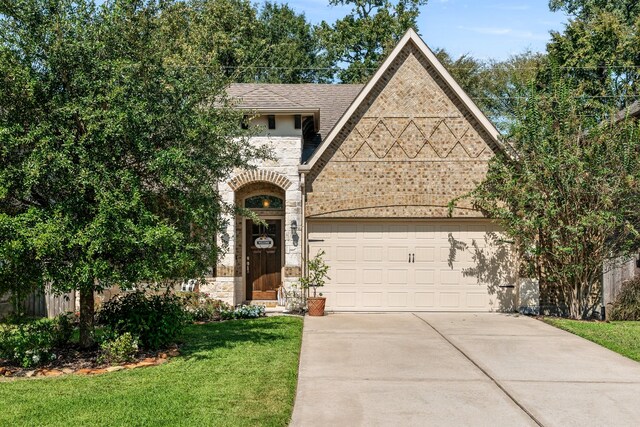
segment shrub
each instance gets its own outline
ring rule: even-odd
[[[114,338],[105,340],[101,345],[101,350],[98,359],[98,363],[121,363],[133,361],[138,351],[138,339],[128,332],[125,333]]]
[[[221,311],[221,319],[225,320],[236,319],[258,318],[266,315],[266,311],[264,306],[258,305],[243,305],[234,309]]]
[[[207,294],[198,292],[185,292],[177,294],[182,298],[185,310],[192,321],[216,321],[221,319],[220,311],[227,311],[232,309],[231,306],[220,300],[210,298]]]
[[[631,320],[635,321],[640,320],[640,275],[635,278],[623,284],[620,292],[610,309],[610,320]]]
[[[26,368],[48,363],[56,358],[55,350],[68,344],[72,334],[74,326],[72,316],[68,314],[64,314],[52,319],[37,319],[13,325],[8,324],[0,325],[0,357],[21,365]]]
[[[155,294],[147,294],[142,291],[134,292],[120,295],[104,303],[98,315],[98,322],[108,327],[118,335],[128,332],[138,337],[141,345],[146,348],[155,349],[165,347],[173,343],[188,321],[188,317],[185,312],[182,300],[176,295],[167,293],[159,295]]]

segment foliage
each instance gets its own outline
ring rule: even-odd
[[[611,320],[615,320],[640,321],[640,276],[638,276],[634,279],[623,283],[622,288],[616,299],[612,304],[610,308],[606,307],[609,311]]]
[[[56,358],[55,349],[68,344],[73,331],[73,321],[71,315],[64,314],[52,319],[45,319],[31,320],[16,324],[0,324],[0,358],[6,359],[12,362],[17,363],[26,368],[48,363]]]
[[[550,8],[555,11],[561,10],[568,14],[570,18],[563,32],[552,32],[552,39],[547,48],[550,59],[560,66],[565,67],[568,73],[579,82],[581,90],[590,97],[588,106],[592,114],[606,115],[609,108],[621,109],[639,97],[638,86],[640,68],[640,3],[635,0],[550,0]]]
[[[566,303],[570,316],[587,318],[599,301],[601,272],[603,261],[630,253],[638,247],[640,218],[637,203],[640,198],[640,144],[638,124],[630,120],[615,121],[613,111],[610,120],[600,123],[596,117],[584,115],[585,100],[566,77],[558,72],[551,89],[541,92],[532,87],[521,94],[522,101],[517,107],[514,123],[504,144],[506,149],[491,161],[486,179],[472,195],[475,206],[497,220],[515,242],[518,250],[540,282],[541,293],[556,293],[560,303]]]
[[[313,296],[316,297],[316,292],[318,287],[323,287],[329,277],[328,275],[329,267],[322,257],[326,254],[323,250],[320,250],[314,257],[307,262],[307,275],[301,278],[300,282],[303,289],[313,288]]]
[[[598,344],[633,360],[640,362],[640,323],[633,321],[600,322],[592,321],[583,321],[555,318],[544,318],[544,322],[572,333]]]
[[[207,294],[199,292],[182,292],[177,295],[182,299],[186,312],[192,321],[215,321],[220,320],[222,311],[228,311],[233,308],[221,300],[210,298]]]
[[[220,199],[216,184],[237,168],[246,166],[249,160],[265,155],[265,150],[250,147],[241,128],[241,113],[230,108],[225,98],[225,78],[211,67],[187,67],[175,62],[167,46],[168,30],[160,23],[164,12],[179,2],[171,0],[112,0],[98,6],[91,0],[26,0],[18,2],[0,2],[0,163],[0,256],[9,260],[0,264],[0,287],[34,286],[48,280],[57,293],[79,288],[81,305],[81,343],[90,346],[93,316],[93,292],[116,284],[125,289],[141,282],[159,283],[200,276],[217,261],[216,233],[222,229],[221,213],[231,208]]]
[[[426,4],[428,0],[329,0],[330,5],[337,6],[352,6],[351,12],[345,17],[330,24],[324,21],[320,24],[317,30],[317,36],[320,40],[330,63],[334,65],[347,64],[347,68],[337,72],[337,77],[344,83],[362,83],[367,81],[409,28],[417,29],[417,18],[419,14],[419,7]]]
[[[136,291],[119,295],[104,303],[98,314],[98,321],[119,335],[129,332],[134,336],[139,337],[140,343],[144,348],[156,349],[165,347],[173,343],[186,325],[189,319],[185,312],[183,303],[180,297],[170,293],[160,294],[149,294],[142,291]]]
[[[298,14],[288,5],[267,1],[259,7],[246,0],[190,0],[174,4],[162,18],[163,26],[167,34],[166,41],[170,46],[168,50],[174,53],[173,60],[188,66],[198,65],[221,70],[230,81],[237,82],[299,83],[306,82],[325,82],[329,76],[314,29],[303,14]]]
[[[136,424],[154,426],[161,424],[169,426],[232,426],[241,427],[260,426],[269,427],[286,426],[290,421],[295,393],[302,331],[302,318],[278,316],[238,322],[222,322],[188,326],[183,337],[181,356],[172,358],[171,362],[149,369],[136,369],[126,372],[95,376],[69,375],[53,380],[0,382],[0,402],[7,402],[0,412],[0,426],[60,426],[106,427],[131,425],[134,418]]]
[[[138,345],[138,339],[128,332],[127,332],[111,339],[107,339],[100,344],[100,354],[98,357],[98,363],[106,363],[113,364],[129,362],[134,360],[139,348]]]
[[[234,309],[221,311],[220,314],[222,320],[240,319],[244,319],[257,318],[262,317],[266,315],[266,311],[264,306],[260,305],[242,305]]]

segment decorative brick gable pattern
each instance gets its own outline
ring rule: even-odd
[[[352,217],[403,218],[448,217],[448,205],[451,200],[472,190],[484,177],[488,168],[488,162],[497,148],[495,143],[413,43],[408,43],[323,154],[307,177],[307,217]],[[482,217],[466,202],[461,202],[452,214],[457,217]]]
[[[253,170],[244,172],[235,177],[228,182],[230,188],[235,191],[246,185],[259,182],[266,182],[274,184],[286,191],[293,183],[286,177],[272,170],[256,169],[258,170]]]

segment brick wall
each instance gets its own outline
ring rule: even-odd
[[[306,211],[308,217],[371,217],[386,218],[447,217],[449,201],[472,190],[485,177],[489,159],[494,155],[495,143],[445,83],[413,44],[408,44],[318,161],[306,180],[308,197]],[[455,217],[479,217],[480,213],[471,209],[469,201],[462,201],[454,212]]]

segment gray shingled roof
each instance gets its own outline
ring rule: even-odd
[[[311,110],[320,109],[320,121],[319,132],[323,140],[355,99],[363,86],[359,84],[284,84],[234,83],[229,86],[227,93],[231,98],[236,99],[238,108],[249,110],[284,110],[288,108],[295,110],[307,108]]]

